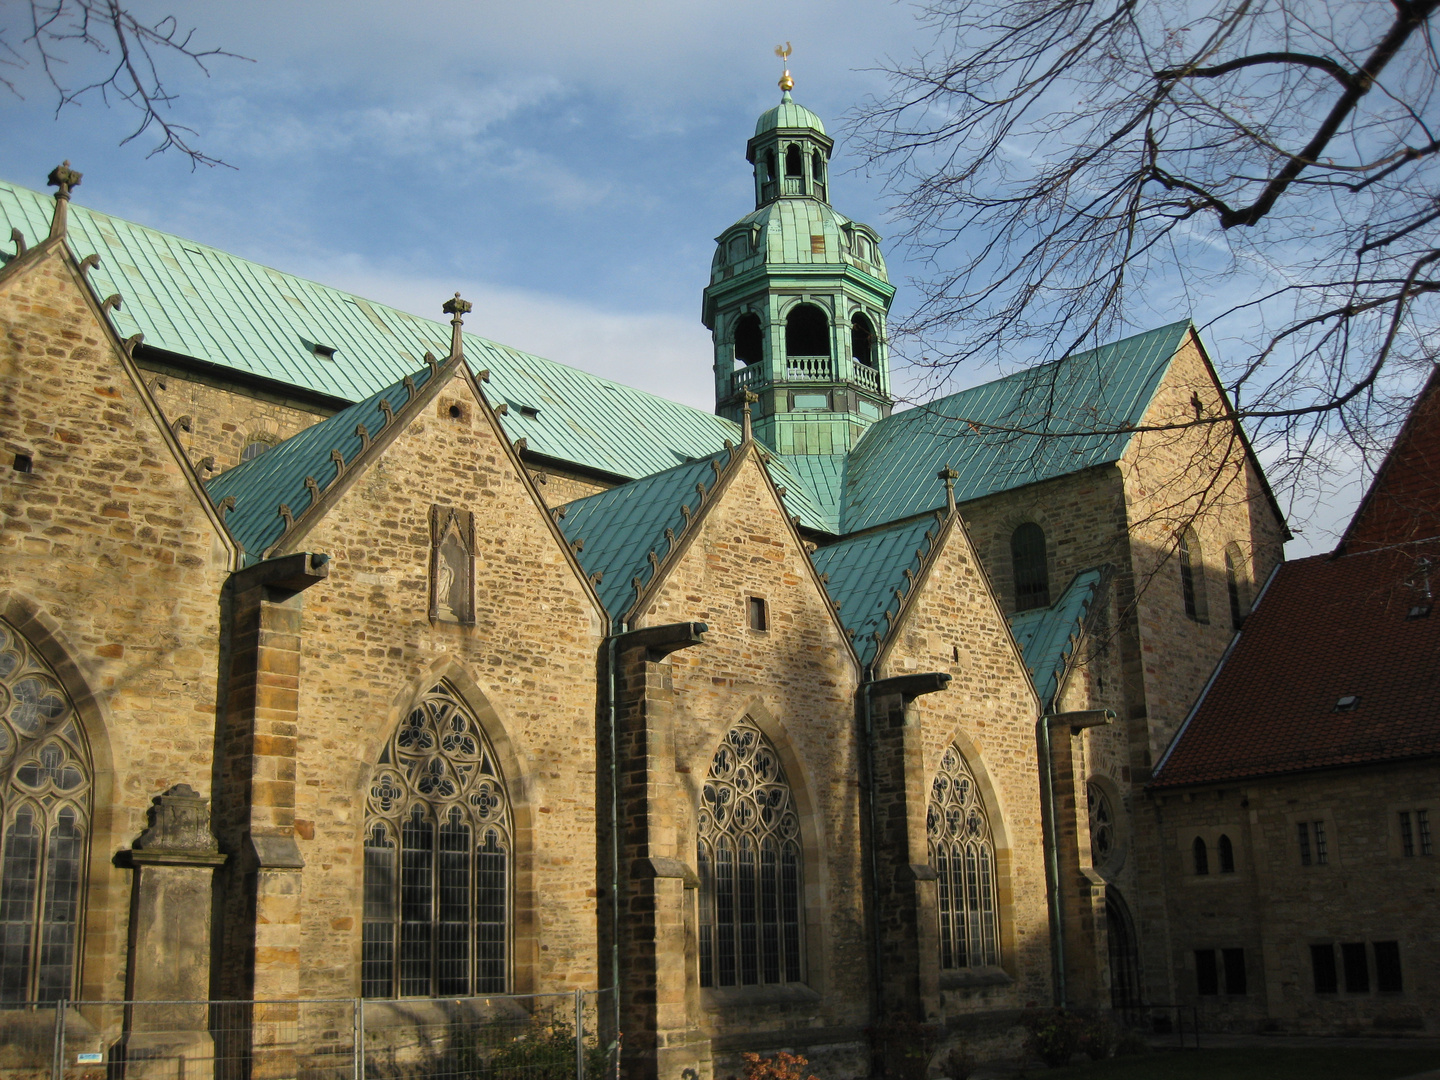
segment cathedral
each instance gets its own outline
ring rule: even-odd
[[[24,1025],[24,1006],[59,1003],[66,1029],[115,1070],[181,1057],[203,1076],[204,1039],[163,1036],[85,1002],[364,1000],[370,1029],[404,1026],[433,1005],[580,991],[627,1077],[728,1077],[744,1051],[798,1050],[826,1080],[887,1070],[882,1031],[917,1023],[1000,1053],[1026,1009],[1135,1007],[1194,1000],[1186,925],[1173,925],[1166,880],[1180,856],[1147,785],[1282,555],[1287,526],[1188,319],[909,409],[893,410],[886,325],[892,295],[878,233],[832,206],[831,140],[821,119],[792,100],[788,80],[746,144],[755,207],[719,233],[702,315],[714,341],[715,412],[709,414],[483,338],[457,293],[436,323],[82,206],[69,163],[50,174],[54,195],[0,182],[9,245],[0,259],[0,1025]],[[274,1037],[256,1004],[247,1045]]]

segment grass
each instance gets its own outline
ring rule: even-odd
[[[1162,1051],[1061,1068],[1030,1070],[1029,1077],[1051,1080],[1391,1080],[1440,1067],[1440,1052],[1432,1049],[1338,1047],[1318,1049],[1255,1048],[1188,1051]]]

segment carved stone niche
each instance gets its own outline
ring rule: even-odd
[[[433,621],[474,625],[474,520],[471,512],[436,505],[431,508],[431,569],[429,618]]]

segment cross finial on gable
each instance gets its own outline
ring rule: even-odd
[[[954,483],[960,475],[948,463],[936,476],[944,482],[946,492],[947,510],[952,513],[956,511],[956,503],[954,491]]]
[[[56,204],[50,234],[51,239],[64,236],[66,232],[68,203],[72,188],[80,184],[82,177],[81,173],[71,168],[68,159],[51,171],[47,179],[48,185],[58,188],[55,194]]]
[[[752,426],[751,405],[759,401],[759,396],[747,388],[742,392],[742,410],[741,414],[742,428],[742,444],[747,444],[752,441]]]
[[[463,351],[462,332],[463,316],[472,310],[473,306],[470,302],[463,300],[457,290],[452,299],[446,301],[442,306],[442,311],[452,316],[451,321],[452,329],[451,358],[461,355]]]

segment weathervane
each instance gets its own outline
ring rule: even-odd
[[[794,82],[788,69],[788,59],[793,52],[791,44],[788,40],[784,45],[775,47],[775,54],[785,62],[785,69],[778,85],[786,93],[793,89]]]

